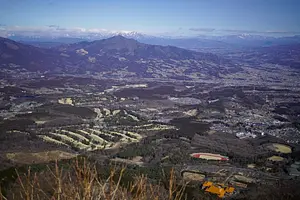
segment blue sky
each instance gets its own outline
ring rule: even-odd
[[[0,0],[0,23],[2,27],[20,26],[24,28],[29,27],[43,27],[52,25],[63,28],[73,28],[77,27],[89,29],[128,30],[149,33],[180,33],[189,34],[194,33],[201,34],[224,33],[230,34],[243,32],[256,33],[268,33],[273,34],[287,33],[296,34],[300,33],[300,0]]]

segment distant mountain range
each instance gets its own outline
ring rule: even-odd
[[[254,66],[258,66],[261,64],[269,63],[284,66],[289,66],[292,68],[296,69],[300,69],[300,43],[296,44],[290,44],[278,45],[263,47],[258,47],[243,51],[244,52],[230,53],[224,57],[226,57],[231,60],[241,61],[241,62],[250,64],[250,65]]]
[[[83,74],[90,73],[105,77],[119,77],[123,78],[128,77],[190,79],[199,77],[204,78],[217,77],[221,74],[226,74],[241,70],[240,68],[228,60],[211,53],[202,53],[171,46],[152,45],[141,43],[133,39],[126,38],[122,36],[115,36],[111,38],[89,42],[80,42],[72,44],[66,44],[48,49],[41,48],[16,42],[12,40],[3,38],[0,39],[0,63],[2,69],[13,70],[37,71],[51,73],[64,73]]]
[[[105,31],[100,33],[91,33],[84,35],[77,36],[76,34],[62,37],[63,36],[58,37],[37,35],[31,36],[27,36],[15,34],[11,34],[8,38],[13,40],[18,41],[40,47],[45,47],[47,48],[63,44],[67,44],[84,41],[92,41],[102,39],[106,39],[118,35],[137,40],[137,41],[148,44],[161,45],[169,45],[194,50],[201,51],[205,50],[205,51],[221,53],[231,51],[241,50],[242,49],[256,47],[261,47],[291,44],[300,43],[300,36],[298,35],[290,37],[273,37],[257,35],[244,34],[221,36],[203,36],[205,35],[194,37],[179,37],[159,36],[155,36],[147,35],[136,32],[113,32]]]

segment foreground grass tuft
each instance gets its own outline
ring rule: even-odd
[[[133,177],[132,181],[126,186],[121,183],[126,167],[120,169],[116,167],[112,167],[108,177],[100,177],[95,165],[85,160],[80,160],[76,159],[72,164],[70,168],[65,168],[61,166],[56,162],[54,167],[47,167],[47,169],[41,172],[35,172],[29,167],[26,173],[21,174],[16,170],[17,178],[15,183],[10,186],[6,196],[5,196],[0,193],[0,200],[67,200],[149,200],[179,200],[184,199],[184,186],[177,186],[175,174],[173,170],[171,171],[167,186],[158,183],[154,183],[144,175]]]

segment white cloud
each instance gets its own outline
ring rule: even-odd
[[[49,37],[85,37],[90,36],[94,37],[109,36],[109,34],[114,34],[118,33],[125,34],[133,33],[135,31],[123,30],[109,30],[102,28],[87,28],[75,27],[71,28],[61,27],[57,25],[51,25],[39,27],[10,26],[0,25],[0,37],[8,37],[14,35],[30,36]],[[163,31],[159,33],[153,32],[148,32],[148,34],[159,36],[189,36],[197,33],[215,35],[241,34],[250,34],[273,35],[293,35],[300,34],[300,32],[285,31],[277,30],[258,31],[252,30],[225,29],[205,28],[197,27],[199,28],[190,28],[188,29],[180,28],[173,31]]]
[[[190,28],[189,30],[193,32],[208,33],[225,34],[253,34],[270,35],[274,35],[279,34],[277,35],[294,34],[300,34],[300,32],[292,31],[285,31],[269,30],[263,31],[253,30],[249,30],[231,29],[223,29],[207,28],[203,28],[199,27],[201,28]]]
[[[7,37],[13,35],[34,36],[38,35],[39,36],[51,36],[55,37],[64,36],[76,37],[80,36],[84,36],[87,34],[89,34],[107,32],[105,29],[88,29],[79,27],[71,28],[63,28],[56,25],[48,25],[50,26],[37,27],[33,27],[13,26],[0,26],[0,32],[1,36],[5,36]]]
[[[220,29],[219,31],[224,33],[237,34],[243,34],[241,33],[248,34],[253,34],[270,35],[277,35],[294,34],[300,34],[300,32],[292,31],[285,31],[269,30],[264,31],[250,30],[246,30],[230,29]]]
[[[217,29],[211,28],[191,28],[188,30],[198,32],[212,32],[216,30]]]

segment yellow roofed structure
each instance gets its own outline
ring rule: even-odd
[[[224,197],[226,193],[232,194],[234,191],[235,190],[234,187],[224,187],[224,185],[220,184],[213,184],[212,182],[208,181],[207,181],[203,183],[202,188],[205,189],[206,192],[210,192],[210,193],[218,195],[218,197],[222,198]]]

